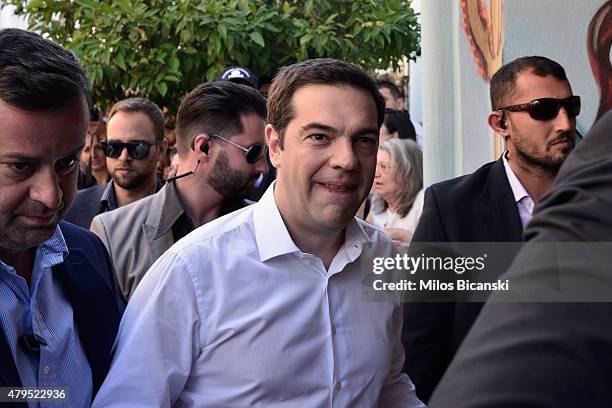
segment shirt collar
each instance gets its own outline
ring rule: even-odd
[[[508,152],[504,152],[503,156],[502,154],[504,167],[512,192],[517,203],[527,197],[532,200],[529,194],[513,171],[510,166],[506,156]]]
[[[39,245],[36,249],[35,259],[40,263],[41,268],[51,267],[63,263],[69,253],[67,245],[59,226],[57,226],[53,234],[50,238]],[[12,265],[9,265],[0,260],[0,268],[6,271],[13,270]],[[36,265],[34,267],[35,270]]]
[[[292,240],[281,216],[275,201],[274,192],[276,181],[273,181],[264,194],[254,207],[253,218],[256,242],[259,251],[260,259],[264,262],[274,257],[301,251]]]
[[[273,181],[255,207],[253,216],[256,241],[261,260],[264,262],[274,257],[296,252],[300,252],[300,250],[292,240],[276,204],[274,194],[274,188],[277,181]],[[373,242],[354,216],[345,229],[345,240],[339,252],[347,250],[352,251],[357,247],[360,253],[363,244]]]

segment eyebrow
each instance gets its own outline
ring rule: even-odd
[[[310,130],[319,130],[328,132],[336,134],[337,130],[331,126],[319,123],[313,122],[315,123],[310,123],[306,125],[301,128],[302,134]],[[371,135],[378,135],[379,133],[378,128],[362,128],[352,134],[354,136]]]
[[[40,161],[40,158],[29,156],[24,155],[21,153],[14,152],[11,152],[0,155],[0,159],[12,159],[10,160],[29,162]],[[73,154],[76,155],[85,147],[85,143],[81,143],[77,148],[63,157],[67,157]]]

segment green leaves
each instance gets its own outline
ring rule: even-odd
[[[5,4],[15,4],[18,14],[28,15],[30,27],[71,49],[78,55],[88,72],[93,101],[105,109],[126,96],[139,95],[146,96],[175,113],[183,96],[201,82],[215,79],[227,65],[245,65],[259,75],[272,73],[278,67],[308,58],[321,57],[335,57],[358,63],[370,70],[397,64],[403,57],[414,58],[420,53],[420,28],[409,0],[362,0],[356,1],[314,0],[115,0],[111,2],[96,0],[29,0],[3,0]]]

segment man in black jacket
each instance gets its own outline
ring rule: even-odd
[[[422,216],[413,237],[413,242],[504,242],[521,241],[523,230],[529,221],[535,205],[550,188],[561,165],[574,146],[576,118],[580,111],[580,98],[574,95],[564,70],[559,64],[547,58],[534,56],[520,58],[503,66],[491,79],[491,100],[493,109],[488,118],[489,126],[506,141],[507,148],[501,158],[485,165],[471,174],[433,185],[426,190]],[[414,382],[422,400],[428,399],[480,311],[482,303],[406,303],[403,337],[406,352],[405,369]]]

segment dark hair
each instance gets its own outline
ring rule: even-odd
[[[158,106],[153,102],[145,98],[139,97],[135,97],[122,100],[114,104],[109,113],[107,121],[108,123],[114,115],[118,112],[132,113],[141,112],[145,114],[149,118],[153,125],[154,131],[155,141],[160,142],[164,137],[164,120],[162,112]]]
[[[368,92],[372,97],[375,103],[377,111],[377,124],[379,128],[383,122],[385,103],[373,79],[357,65],[336,59],[323,58],[321,59],[312,59],[281,68],[274,79],[268,94],[268,121],[280,135],[280,147],[283,148],[284,133],[289,123],[294,117],[295,113],[291,103],[293,95],[300,88],[311,84],[336,86],[343,85],[350,86]]]
[[[505,106],[507,100],[516,94],[516,81],[519,74],[528,70],[532,73],[541,77],[552,76],[561,81],[567,81],[566,73],[562,66],[556,62],[548,58],[540,56],[528,56],[516,59],[504,65],[492,76],[490,86],[490,97],[493,110],[497,110]]]
[[[388,89],[392,96],[396,99],[403,98],[403,93],[398,86],[394,83],[390,81],[384,80],[377,80],[376,83],[378,89],[383,88],[384,88]]]
[[[74,54],[56,43],[37,34],[18,29],[2,29],[0,33],[0,99],[10,105],[22,110],[36,112],[59,109],[80,100],[87,102],[88,86],[85,72]]]
[[[385,117],[384,124],[387,129],[390,133],[397,131],[399,135],[399,139],[410,139],[416,142],[416,132],[410,118],[409,112],[390,109],[385,109]]]
[[[186,96],[179,107],[176,124],[177,144],[179,154],[190,149],[194,139],[199,134],[209,132],[218,134],[229,138],[244,131],[241,119],[242,114],[254,113],[265,120],[266,114],[266,105],[265,98],[255,89],[249,86],[234,83],[230,81],[217,81],[199,85]]]

